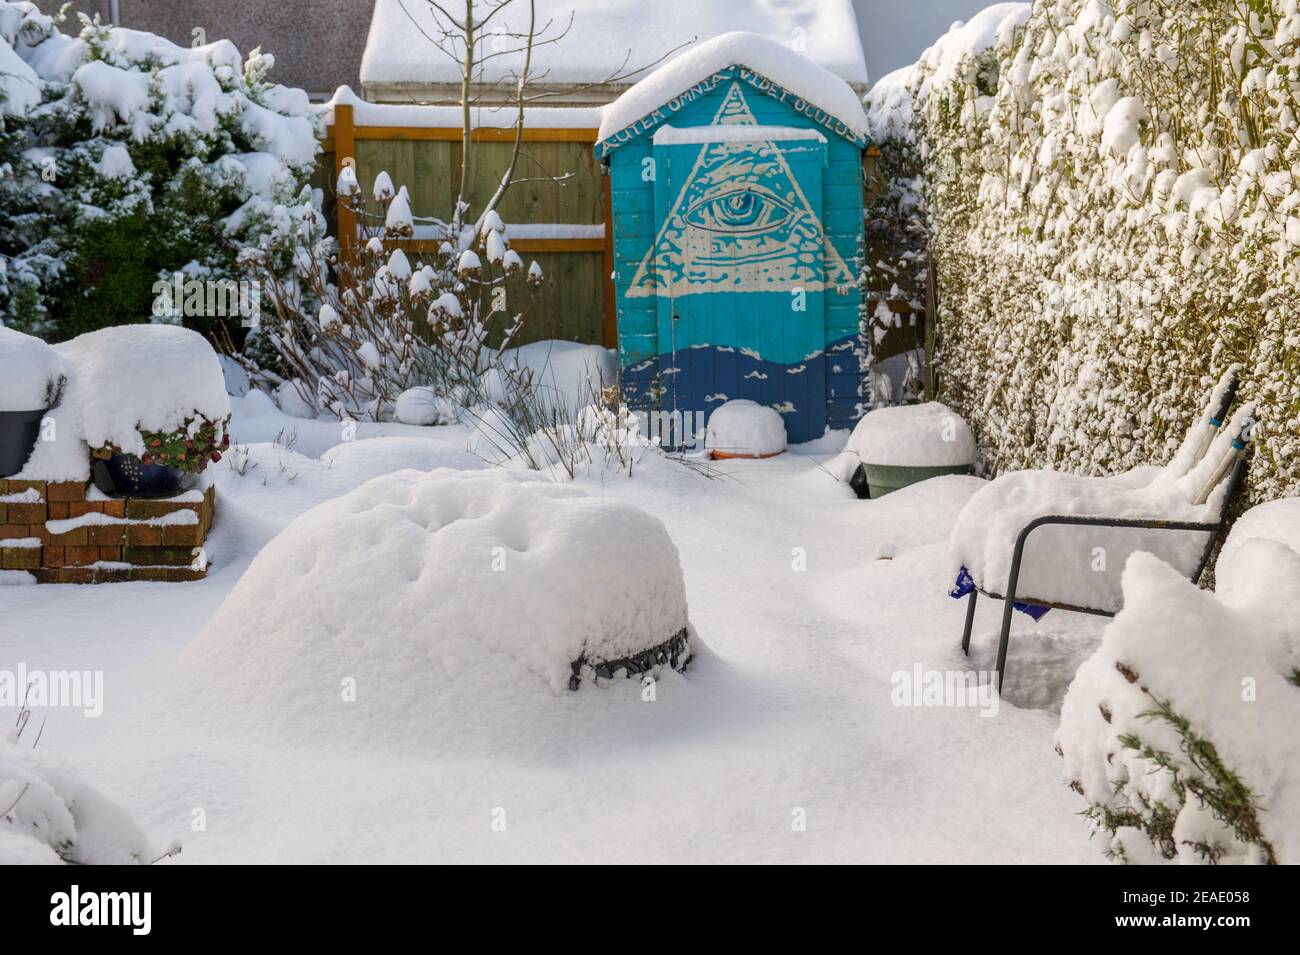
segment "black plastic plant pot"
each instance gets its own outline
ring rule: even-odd
[[[106,475],[112,486],[112,493],[118,496],[145,497],[164,497],[176,495],[180,490],[184,473],[177,468],[151,463],[145,465],[137,455],[123,454],[113,454],[103,462]]]
[[[39,436],[41,423],[49,409],[26,411],[0,411],[0,477],[8,477],[18,473],[24,467],[34,448]]]

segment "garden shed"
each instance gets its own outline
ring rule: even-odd
[[[780,411],[791,443],[816,439],[827,429],[850,427],[859,416],[866,361],[859,334],[863,225],[862,158],[867,145],[866,118],[858,95],[848,83],[783,44],[749,33],[729,33],[702,44],[637,83],[603,111],[596,154],[610,166],[618,340],[624,390],[632,407],[652,407],[702,420],[728,400],[749,399]]]

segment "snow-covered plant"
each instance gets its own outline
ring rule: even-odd
[[[1130,863],[1294,863],[1300,860],[1300,757],[1292,731],[1300,722],[1300,690],[1290,681],[1300,648],[1300,554],[1273,540],[1248,540],[1229,567],[1221,566],[1219,594],[1205,592],[1149,553],[1130,557],[1123,574],[1124,610],[1108,627],[1099,650],[1079,668],[1064,701],[1056,743],[1069,785],[1088,801],[1085,814],[1108,857]]]
[[[41,190],[38,164],[29,152],[28,115],[40,103],[43,85],[39,76],[15,51],[23,36],[33,35],[32,25],[24,19],[24,11],[13,5],[0,2],[0,322],[36,330],[44,323],[45,310],[39,289],[57,274],[61,266],[48,247],[33,234],[32,223],[39,217]]]
[[[302,208],[312,206],[310,190],[303,192],[315,162],[319,119],[302,91],[275,85],[266,80],[274,59],[256,49],[245,59],[228,40],[184,48],[152,34],[108,26],[82,16],[79,37],[60,32],[60,21],[40,14],[32,5],[0,3],[0,20],[16,24],[14,54],[40,81],[41,101],[25,115],[26,148],[20,183],[36,205],[24,221],[25,241],[61,265],[57,277],[32,270],[39,282],[44,318],[29,326],[58,338],[103,326],[148,320],[157,282],[181,272],[186,280],[236,281],[243,276],[238,260],[242,249],[278,249],[277,275],[286,275],[293,257],[284,236],[303,233]],[[193,316],[213,330],[214,316]]]
[[[0,864],[150,864],[182,851],[179,843],[160,844],[151,839],[131,817],[129,813],[85,782],[73,767],[38,752],[39,732],[29,746],[24,736],[32,711],[23,703],[15,725],[0,735]]]
[[[1262,398],[1252,495],[1273,498],[1300,484],[1300,343],[1294,304],[1300,283],[1300,142],[1296,141],[1300,90],[1300,13],[1292,0],[1037,0],[1031,5],[999,4],[953,31],[922,58],[909,79],[911,119],[892,142],[920,163],[938,296],[939,397],[973,421],[994,470],[1049,466],[1086,473],[1110,473],[1171,455],[1206,382],[1234,360],[1246,367],[1247,396]]]
[[[139,433],[146,450],[139,458],[144,465],[155,464],[194,474],[202,472],[209,464],[221,461],[222,454],[230,445],[228,415],[224,420],[214,421],[196,413],[179,428],[171,431],[151,431],[142,429]],[[111,444],[91,449],[92,457],[105,460],[123,451],[117,445]]]
[[[618,386],[587,380],[586,405],[575,409],[571,401],[557,400],[546,389],[538,387],[527,369],[514,373],[504,386],[489,389],[495,402],[467,410],[464,417],[475,430],[477,450],[495,460],[513,462],[530,469],[573,478],[582,473],[612,469],[631,476],[644,455],[657,451],[657,446],[641,426],[640,417],[622,404]]]
[[[285,372],[282,376],[255,369],[263,382],[278,386],[280,378],[291,381],[308,406],[340,416],[381,420],[391,416],[401,394],[422,386],[464,408],[483,404],[482,382],[497,353],[511,345],[522,326],[528,303],[514,311],[519,294],[530,300],[543,277],[535,265],[525,273],[521,257],[509,245],[507,227],[494,212],[479,231],[467,227],[456,232],[437,222],[444,240],[430,262],[412,261],[400,244],[414,234],[414,220],[405,186],[395,190],[386,171],[376,176],[372,202],[364,201],[353,170],[347,166],[338,179],[339,202],[350,205],[361,226],[350,254],[335,256],[326,243],[298,247],[299,286],[306,294],[287,294],[279,286],[272,289],[274,318],[266,334]]]

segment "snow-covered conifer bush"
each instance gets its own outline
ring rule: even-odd
[[[31,222],[38,210],[40,171],[28,151],[28,115],[41,101],[42,82],[36,73],[16,52],[25,23],[23,11],[11,4],[0,3],[0,322],[35,327],[44,315],[39,287],[57,272],[58,263],[31,235]]]
[[[275,60],[256,49],[246,58],[226,39],[190,49],[145,32],[107,26],[82,17],[79,36],[62,33],[61,22],[26,4],[0,3],[0,32],[17,62],[38,80],[38,98],[22,119],[26,148],[13,185],[33,203],[23,224],[23,239],[36,263],[24,274],[23,289],[39,289],[40,303],[0,309],[0,319],[58,339],[103,326],[149,320],[155,297],[154,284],[179,272],[191,280],[237,280],[244,276],[238,260],[245,249],[267,256],[276,276],[291,276],[294,241],[324,227],[307,183],[315,162],[319,119],[302,91],[271,84],[266,77]],[[215,319],[199,317],[205,331],[215,331]]]
[[[1234,360],[1245,365],[1246,397],[1261,400],[1252,495],[1273,498],[1300,484],[1300,334],[1295,303],[1300,282],[1300,141],[1300,13],[1292,0],[1037,0],[1029,4],[999,4],[951,32],[914,67],[907,84],[910,114],[899,131],[877,128],[882,150],[901,149],[922,166],[923,182],[914,201],[927,212],[939,302],[939,396],[973,422],[992,471],[1048,466],[1096,475],[1165,460],[1173,453],[1206,384]]]

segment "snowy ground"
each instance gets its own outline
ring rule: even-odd
[[[973,707],[897,707],[890,701],[894,672],[988,666],[1001,605],[983,600],[977,627],[979,654],[967,662],[958,649],[964,605],[946,597],[945,542],[961,505],[983,483],[973,478],[942,478],[871,503],[859,501],[820,466],[839,449],[721,464],[728,477],[711,481],[677,465],[644,468],[635,478],[583,479],[584,489],[634,503],[663,518],[682,556],[692,620],[706,649],[686,676],[662,679],[655,702],[644,702],[635,683],[559,695],[547,720],[519,725],[513,739],[476,734],[472,717],[455,745],[399,746],[377,728],[362,749],[328,738],[285,740],[226,726],[221,714],[194,706],[177,690],[176,659],[229,592],[260,548],[296,515],[379,474],[404,468],[475,467],[463,429],[361,425],[357,442],[342,444],[339,424],[291,420],[270,408],[259,416],[236,415],[234,439],[263,442],[216,465],[220,511],[210,544],[214,567],[201,584],[0,587],[0,667],[104,670],[105,708],[99,719],[51,709],[40,746],[79,765],[89,781],[124,804],[155,838],[184,842],[180,863],[477,861],[1067,863],[1100,861],[1051,746],[1060,696],[1080,659],[1097,644],[1101,627],[1093,620],[1054,613],[1037,625],[1019,621],[1006,700],[992,717]],[[191,831],[200,808],[207,828]]]

